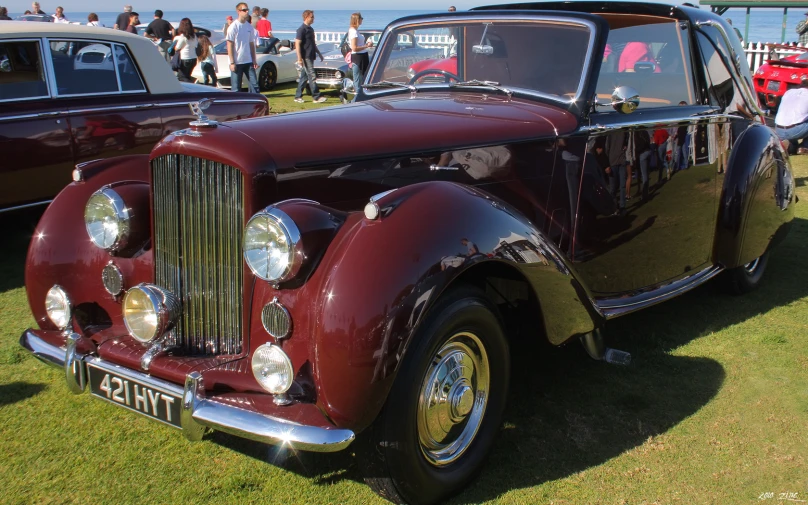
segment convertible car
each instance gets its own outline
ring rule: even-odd
[[[44,361],[58,366],[70,392],[84,393],[179,429],[189,440],[200,440],[209,428],[295,451],[352,451],[368,485],[394,503],[433,504],[462,491],[477,475],[498,438],[508,395],[512,355],[525,355],[524,342],[582,345],[593,359],[616,364],[630,363],[630,353],[603,345],[610,320],[663,302],[714,279],[732,293],[746,293],[762,283],[771,249],[785,237],[795,213],[794,181],[787,153],[762,118],[741,44],[726,21],[704,9],[656,3],[562,2],[497,6],[399,19],[386,28],[355,104],[220,124],[205,117],[166,137],[150,154],[101,161],[77,167],[72,182],[48,208],[37,228],[26,259],[26,290],[36,326],[24,331],[20,343]],[[456,69],[435,82],[419,83],[406,69],[432,55],[414,53],[403,59],[399,41],[426,38],[447,30],[456,41]],[[627,175],[628,164],[640,169],[637,189]],[[88,426],[103,420],[76,414]],[[542,402],[541,393],[519,401]],[[130,436],[131,444],[153,445]]]
[[[781,58],[772,58],[758,68],[754,75],[754,82],[755,90],[761,103],[774,110],[779,107],[780,101],[787,90],[800,87],[801,78],[808,74],[808,52],[800,53]],[[771,48],[800,49],[787,45],[772,45]]]
[[[266,99],[258,95],[237,96],[207,87],[179,82],[149,40],[125,32],[44,22],[38,26],[34,37],[29,23],[0,21],[0,147],[5,162],[0,165],[0,212],[28,206],[46,204],[71,181],[71,172],[76,164],[116,156],[149,152],[160,139],[172,132],[184,128],[193,117],[187,103],[215,96],[216,102],[208,112],[222,121],[264,115],[269,111]]]
[[[294,42],[275,38],[260,38],[256,50],[256,56],[259,67],[257,71],[258,84],[261,92],[271,90],[276,84],[296,81],[298,75],[295,65],[297,58],[294,48]],[[217,76],[219,88],[231,89],[231,81],[226,41],[222,41],[215,46],[218,69]],[[204,82],[204,77],[200,65],[196,65],[192,73],[192,77],[196,78],[198,83]],[[249,84],[246,78],[242,80],[242,89],[249,89]]]

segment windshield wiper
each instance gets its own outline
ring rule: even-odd
[[[507,88],[500,86],[499,82],[491,81],[481,81],[476,79],[472,79],[474,80],[462,81],[454,83],[450,83],[449,87],[485,87],[495,89],[504,93],[508,95],[509,99],[512,95],[513,91]]]
[[[388,88],[396,87],[401,88],[407,89],[413,93],[417,92],[417,87],[411,84],[406,84],[384,80],[379,82],[362,85],[362,89]]]

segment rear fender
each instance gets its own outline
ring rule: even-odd
[[[721,193],[714,251],[715,262],[727,268],[733,268],[747,263],[759,257],[783,238],[794,216],[794,181],[790,164],[778,138],[770,128],[755,124],[738,137],[729,161],[729,168]]]
[[[587,333],[603,322],[588,294],[563,256],[550,241],[523,216],[503,202],[477,189],[448,182],[430,182],[401,188],[377,200],[379,218],[371,219],[355,213],[348,218],[318,267],[318,286],[309,286],[318,298],[312,311],[317,319],[310,324],[319,405],[337,425],[362,430],[374,419],[384,403],[396,373],[417,330],[432,306],[445,290],[467,272],[497,262],[518,270],[533,290],[543,311],[536,315],[536,326],[542,325],[551,343],[560,344],[577,334]]]

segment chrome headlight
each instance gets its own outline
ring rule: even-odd
[[[299,229],[288,215],[276,208],[270,207],[253,216],[248,222],[245,229],[243,243],[245,261],[254,274],[264,280],[275,283],[283,282],[292,278],[298,273],[303,259],[303,255]]]
[[[59,330],[65,330],[69,324],[71,319],[71,306],[70,301],[64,289],[58,285],[54,285],[46,294],[45,305],[47,316]]]
[[[335,78],[338,79],[342,79],[343,77],[343,72],[342,72],[338,70],[335,73]]]
[[[94,193],[89,199],[85,208],[84,218],[87,231],[91,240],[96,246],[109,251],[125,247],[130,228],[130,217],[129,212],[119,194],[110,188],[102,188]]]
[[[416,73],[412,68],[408,68],[407,72],[407,76],[409,80],[413,79],[416,74]]]
[[[291,361],[287,355],[278,346],[267,343],[258,347],[253,355],[251,362],[253,374],[262,388],[273,394],[281,394],[286,392],[291,387],[294,377],[294,373]]]
[[[128,331],[134,338],[144,343],[148,343],[160,337],[174,326],[181,313],[181,305],[178,299],[172,293],[157,286],[146,284],[141,284],[128,290],[123,300],[123,318]]]

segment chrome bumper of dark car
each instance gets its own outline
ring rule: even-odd
[[[79,336],[75,334],[69,334],[64,348],[55,346],[47,342],[30,330],[26,330],[21,336],[20,344],[37,358],[44,362],[64,370],[68,388],[71,392],[80,393],[87,389],[87,365],[112,371],[119,375],[131,378],[143,384],[167,391],[181,400],[180,428],[187,439],[194,441],[200,440],[206,427],[263,443],[285,446],[299,450],[315,452],[334,452],[344,449],[353,442],[355,435],[351,430],[303,425],[217,402],[214,398],[206,398],[201,373],[192,371],[186,378],[184,388],[137,371],[120,367],[96,357],[77,353],[75,346]]]

